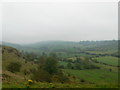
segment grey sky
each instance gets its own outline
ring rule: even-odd
[[[93,2],[85,2],[87,3],[82,2],[76,3],[62,2],[58,3],[54,2],[48,3],[42,2],[37,3],[33,2],[31,3],[27,3],[23,2],[25,3],[4,3],[2,8],[3,14],[2,25],[4,26],[2,27],[3,33],[3,41],[11,42],[16,43],[28,43],[41,41],[48,40],[60,40],[71,41],[90,40],[104,40],[117,39],[118,37],[118,10],[117,3],[109,2],[99,2],[101,3]]]

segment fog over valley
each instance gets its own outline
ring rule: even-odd
[[[108,2],[100,3],[95,2],[93,3],[86,2],[78,3],[57,3],[53,2],[47,3],[35,3],[37,2],[31,3],[24,3],[20,2],[22,3],[4,3],[2,9],[3,18],[2,21],[2,40],[6,42],[17,43],[19,44],[24,43],[31,43],[43,41],[60,41],[72,41],[91,40],[111,40],[116,39],[118,38],[117,19],[117,14],[118,16],[117,9],[117,3],[106,3]]]

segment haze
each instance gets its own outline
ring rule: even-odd
[[[66,2],[62,3],[50,2],[44,2],[40,3],[34,2],[30,3],[26,2],[20,3],[22,2],[17,3],[11,2],[13,3],[4,3],[2,9],[3,18],[2,19],[2,28],[3,32],[2,36],[3,36],[2,40],[7,42],[18,43],[29,43],[42,41],[51,40],[57,40],[72,41],[91,40],[109,40],[118,39],[118,8],[117,3],[113,2],[96,2],[88,3],[90,2],[78,3],[74,2],[72,3]]]

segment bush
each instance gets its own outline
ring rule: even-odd
[[[58,78],[56,79],[61,83],[66,83],[67,81],[67,83],[71,81],[69,80],[68,76],[65,75],[62,70],[59,70],[59,73],[57,75]]]
[[[59,68],[64,69],[65,69],[65,66],[64,65],[60,65]]]
[[[68,70],[69,69],[72,69],[72,64],[69,62],[67,65]]]
[[[76,63],[75,66],[76,69],[80,70],[84,69],[82,67],[84,66],[79,63]]]
[[[19,72],[21,67],[21,64],[18,62],[12,62],[7,66],[7,70],[14,73],[17,72]]]
[[[58,61],[53,57],[48,57],[44,66],[44,70],[50,74],[56,74],[58,71]]]
[[[85,80],[83,79],[81,79],[80,82],[85,82]]]
[[[44,70],[40,69],[33,72],[33,74],[32,79],[38,82],[51,82],[51,78],[50,80],[51,77],[49,73]]]

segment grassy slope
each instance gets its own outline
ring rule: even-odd
[[[97,84],[83,83],[78,83],[80,84],[76,83],[71,83],[73,84],[69,83],[64,84],[58,83],[43,83],[39,82],[37,83],[32,83],[34,84],[29,87],[31,88],[117,88],[119,87],[115,84],[108,83],[110,84],[106,83]],[[27,84],[26,86],[27,83],[22,83],[16,84],[18,83],[13,83],[11,84],[5,84],[4,83],[3,88],[27,88]],[[70,89],[66,89],[68,90]]]
[[[98,54],[112,54],[117,52],[117,50],[109,50],[107,51],[86,51],[86,52]]]
[[[88,69],[84,70],[78,70],[68,69],[64,69],[65,72],[77,77],[79,79],[76,79],[79,83],[81,78],[82,79],[83,79],[87,82],[98,84],[103,84],[101,83],[106,84],[108,84],[117,85],[118,79],[118,68],[116,67],[111,66],[107,65],[106,65],[99,63],[91,62],[94,64],[102,68],[100,69],[90,69],[86,70]],[[61,61],[60,60],[60,64],[66,66],[67,64],[67,62]],[[108,70],[112,69],[112,71],[111,72]]]
[[[24,73],[24,71],[28,71],[28,73],[30,69],[38,67],[34,64],[33,64],[30,62],[25,63],[25,61],[20,55],[19,50],[18,52],[15,48],[4,46],[3,47],[3,51],[4,51],[2,55],[2,74],[4,74],[8,76],[9,78],[6,77],[6,80],[2,81],[5,82],[22,82],[26,80],[24,79],[30,79],[30,77],[29,77],[31,74],[25,76]],[[8,71],[7,70],[7,66],[12,62],[18,62],[22,65],[20,71],[21,72],[12,73]]]
[[[99,83],[113,83],[113,84],[117,83],[118,79],[118,73],[113,71],[111,72],[107,70],[100,69],[86,70],[79,70],[65,69],[64,71],[71,74],[72,75],[73,75],[80,79],[83,79],[88,82],[94,83],[98,84],[97,83],[101,84]]]
[[[106,56],[104,57],[100,57],[96,58],[97,61],[111,65],[116,66],[118,66],[118,58],[110,56]]]

